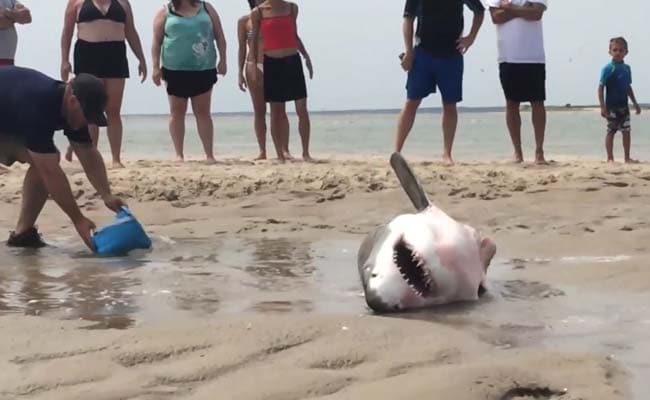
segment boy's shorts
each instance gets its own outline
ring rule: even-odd
[[[464,62],[463,56],[459,54],[454,56],[440,58],[434,57],[424,49],[417,47],[415,49],[415,55],[412,67],[408,74],[407,84],[406,85],[408,100],[420,100],[432,93],[436,93],[436,87],[440,89],[441,96],[444,103],[457,103],[462,101]]]
[[[620,130],[623,133],[629,133],[631,129],[630,114],[629,107],[622,107],[618,108],[608,108],[607,125],[607,133],[611,134],[615,133]]]
[[[504,94],[506,99],[515,102],[540,102],[546,100],[546,92],[545,88],[546,78],[546,73],[545,64],[527,64],[505,63],[499,63],[499,69],[500,79]]]

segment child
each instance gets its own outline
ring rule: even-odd
[[[612,61],[602,69],[598,93],[602,117],[606,118],[608,122],[607,126],[606,147],[608,162],[614,162],[613,151],[613,142],[615,134],[618,130],[622,131],[625,162],[630,163],[639,162],[630,158],[631,129],[630,122],[630,112],[628,102],[628,96],[632,101],[637,115],[641,113],[641,109],[636,100],[632,87],[631,68],[623,61],[628,52],[628,43],[622,36],[610,40],[609,53],[612,57]]]

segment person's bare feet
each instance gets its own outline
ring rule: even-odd
[[[113,161],[112,164],[111,169],[123,169],[126,167],[119,161]]]
[[[305,162],[312,163],[317,163],[317,160],[313,159],[310,154],[305,154],[307,155],[303,155],[303,159]]]
[[[451,156],[447,155],[444,155],[442,159],[442,161],[443,165],[449,167],[455,165],[455,164]]]
[[[629,158],[625,160],[625,163],[632,164],[638,164],[639,162],[640,161],[633,159]]]
[[[540,165],[549,165],[545,158],[544,153],[543,151],[538,150],[537,152],[536,150],[535,164]]]
[[[613,163],[616,161],[612,158],[608,158],[607,163]]]
[[[254,161],[265,160],[267,159],[267,157],[266,153],[263,152],[261,153],[255,158],[254,157]]]
[[[524,159],[523,154],[516,152],[515,153],[512,161],[517,164],[520,164],[524,162]]]
[[[283,152],[283,156],[285,160],[293,160],[294,158],[287,149]]]
[[[175,162],[180,163],[184,163],[185,159],[184,161],[184,156],[181,156],[177,155],[175,159]]]
[[[216,159],[213,157],[207,157],[205,161],[203,162],[207,165],[213,165],[217,163]]]

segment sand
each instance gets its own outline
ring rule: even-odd
[[[3,280],[14,279],[9,271],[0,278],[0,399],[432,399],[522,400],[527,399],[645,399],[649,393],[642,378],[650,375],[650,342],[646,333],[650,325],[649,213],[650,165],[611,165],[591,160],[562,160],[545,167],[504,163],[461,164],[449,169],[431,162],[413,162],[414,168],[434,202],[455,218],[471,224],[495,239],[499,250],[490,276],[490,295],[478,303],[390,316],[372,315],[359,296],[344,299],[349,310],[324,311],[314,308],[239,313],[215,312],[139,318],[125,330],[86,319],[62,318],[56,313],[3,312]],[[249,240],[276,238],[304,242],[359,243],[371,228],[411,208],[384,158],[357,160],[331,158],[320,164],[256,162],[230,159],[209,167],[193,161],[182,165],[165,161],[139,161],[109,172],[115,192],[124,197],[153,236],[210,242],[211,238]],[[0,174],[0,229],[11,230],[19,207],[22,167]],[[65,165],[78,202],[98,226],[111,220],[76,164]],[[66,237],[75,244],[73,229],[62,213],[50,201],[38,224],[45,237]],[[287,292],[246,287],[230,297],[263,297],[269,304]],[[208,262],[204,254],[165,254],[159,257],[185,267]],[[330,266],[345,269],[344,284],[359,292],[355,264]],[[223,285],[206,274],[198,288]],[[319,290],[319,283],[310,281],[296,296]],[[15,263],[15,253],[3,253],[3,258]],[[320,257],[326,274],[329,257]]]

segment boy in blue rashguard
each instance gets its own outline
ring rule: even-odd
[[[623,137],[625,163],[633,163],[638,162],[630,158],[631,135],[630,112],[628,102],[628,98],[632,100],[637,115],[641,113],[641,109],[636,100],[632,87],[632,76],[630,66],[624,63],[624,59],[628,52],[628,45],[626,40],[622,37],[610,39],[609,52],[613,60],[602,69],[598,93],[602,117],[607,119],[607,126],[606,147],[608,162],[614,162],[613,151],[613,142],[615,133],[620,130]]]

